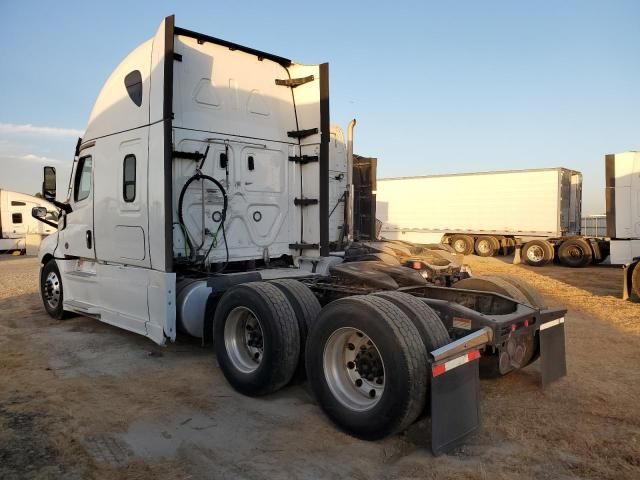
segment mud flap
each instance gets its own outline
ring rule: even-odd
[[[540,352],[542,387],[544,388],[551,383],[567,374],[565,343],[564,318],[560,318],[555,320],[542,324],[539,331],[540,341]]]
[[[431,389],[431,409],[432,431],[431,447],[434,455],[439,455],[447,452],[464,441],[468,436],[476,432],[481,427],[480,403],[479,360],[475,359],[439,374],[437,372],[437,365],[432,368]]]

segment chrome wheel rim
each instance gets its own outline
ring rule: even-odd
[[[52,309],[56,309],[60,302],[61,293],[61,289],[60,280],[56,272],[50,272],[45,279],[44,290],[43,294],[46,302],[48,306]]]
[[[264,355],[264,345],[263,328],[256,314],[251,310],[245,307],[240,306],[233,309],[228,315],[224,330],[224,341],[226,350],[230,360],[236,369],[243,373],[248,374],[257,370],[260,365]]]
[[[358,329],[346,327],[337,330],[326,340],[323,356],[323,365],[326,381],[334,397],[344,406],[354,411],[364,411],[372,408],[379,403],[385,389],[385,375],[384,364],[378,348],[368,336]]]
[[[527,249],[527,257],[530,261],[538,263],[543,261],[545,257],[545,253],[542,247],[537,245],[533,245]]]
[[[467,246],[465,241],[461,239],[457,239],[453,244],[453,247],[456,252],[460,253],[464,253],[466,250],[466,246]]]
[[[478,252],[487,254],[486,253],[490,252],[491,248],[490,242],[487,240],[482,240],[478,242]]]

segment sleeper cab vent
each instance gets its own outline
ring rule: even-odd
[[[142,88],[142,79],[141,74],[139,70],[135,70],[126,75],[124,81],[128,94],[130,98],[138,107],[141,106],[143,93]]]

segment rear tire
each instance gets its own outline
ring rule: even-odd
[[[309,331],[315,322],[321,310],[321,305],[316,297],[307,286],[297,280],[289,279],[278,279],[267,282],[276,286],[287,298],[295,313],[299,329],[300,345],[300,354],[297,368],[292,381],[296,383],[303,381],[306,376],[304,361],[305,344]]]
[[[636,302],[640,302],[640,263],[636,263],[631,274],[631,289],[630,296],[631,300]]]
[[[427,353],[417,329],[403,311],[388,300],[374,296],[368,295],[344,298],[333,302],[324,307],[307,340],[306,361],[309,383],[323,411],[341,428],[350,434],[363,439],[376,440],[406,429],[420,414],[424,408],[429,374],[427,366]]]
[[[228,381],[237,391],[250,396],[265,395],[279,390],[291,380],[298,364],[300,349],[300,336],[295,311],[283,292],[276,286],[261,281],[234,286],[222,296],[217,306],[214,318],[214,337],[216,344],[216,353],[219,365]]]
[[[579,268],[587,266],[592,262],[593,254],[591,247],[588,242],[580,238],[574,238],[564,241],[560,246],[558,252],[558,256],[561,263],[566,266],[574,268]]]
[[[499,242],[493,237],[478,237],[475,242],[475,253],[482,257],[490,257],[495,256],[499,248]]]
[[[440,318],[434,310],[416,297],[406,293],[394,291],[386,291],[373,294],[389,301],[402,310],[412,322],[418,331],[425,347],[428,352],[432,351],[447,344],[451,341],[447,330]]]
[[[451,237],[449,242],[454,251],[459,254],[468,255],[472,254],[474,250],[474,242],[473,237],[466,235],[455,235]]]
[[[522,249],[522,258],[526,264],[536,267],[544,266],[552,261],[554,256],[554,249],[552,245],[543,240],[532,240],[525,244]]]
[[[529,304],[535,308],[546,308],[546,306],[543,297],[538,290],[525,281],[511,275],[494,273],[490,277],[497,277],[509,283],[519,290],[527,299]]]
[[[476,290],[501,294],[517,301],[518,302],[528,304],[529,302],[527,298],[520,290],[510,283],[503,279],[496,276],[486,275],[479,275],[456,282],[452,288]]]

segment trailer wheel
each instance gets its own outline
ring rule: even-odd
[[[286,385],[291,380],[298,364],[300,349],[300,333],[294,309],[282,291],[274,285],[263,282],[254,282],[231,287],[220,299],[214,317],[214,337],[216,344],[216,353],[219,365],[228,381],[238,391],[249,396],[257,396],[274,392]]]
[[[475,253],[482,257],[491,257],[495,255],[499,248],[499,242],[493,237],[480,237],[476,239],[475,246]]]
[[[305,345],[309,330],[315,322],[321,310],[321,306],[317,298],[308,287],[299,281],[291,279],[278,279],[267,282],[276,286],[287,298],[294,310],[296,317],[299,330],[300,344],[300,354],[297,368],[293,378],[293,382],[297,383],[304,380],[306,376],[304,361],[304,357]]]
[[[546,265],[553,260],[554,254],[553,246],[544,240],[532,240],[525,244],[522,249],[522,255],[523,259],[528,265],[537,267]]]
[[[476,290],[495,293],[503,295],[513,299],[518,302],[528,304],[529,300],[527,298],[520,290],[510,283],[503,279],[495,276],[487,275],[476,275],[476,276],[461,280],[457,282],[453,285],[453,288],[462,289]]]
[[[578,268],[585,267],[591,263],[593,256],[592,250],[588,242],[581,238],[572,238],[563,242],[559,247],[558,254],[559,259],[562,264],[569,267]]]
[[[459,253],[465,255],[469,255],[473,253],[474,249],[474,242],[473,237],[466,235],[455,235],[450,238],[450,244],[456,253]]]
[[[333,302],[324,307],[307,340],[306,360],[308,380],[321,408],[337,425],[350,434],[363,439],[374,440],[405,430],[420,414],[425,406],[428,378],[427,353],[417,329],[403,311],[387,300],[374,295],[348,297]]]
[[[54,259],[50,259],[44,266],[41,273],[40,282],[40,290],[41,296],[46,312],[52,317],[60,320],[66,318],[68,314],[63,308],[63,293],[64,295],[62,280],[60,272]]]
[[[509,283],[519,290],[527,299],[529,304],[535,308],[546,308],[546,306],[543,297],[538,290],[525,281],[512,275],[495,273],[489,276],[499,278]]]
[[[640,302],[640,263],[636,263],[631,274],[631,292],[630,298],[631,296],[632,301]]]
[[[403,292],[391,291],[377,292],[373,295],[386,299],[402,310],[412,322],[418,331],[427,351],[432,351],[447,344],[451,341],[447,330],[440,318],[433,309],[417,298],[412,295]]]

